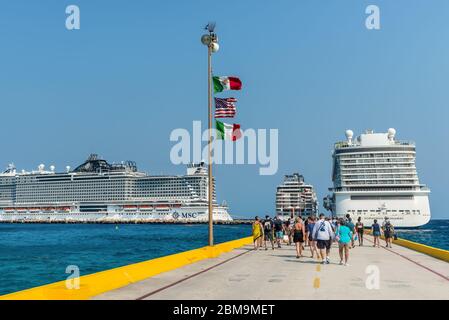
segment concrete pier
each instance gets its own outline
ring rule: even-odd
[[[323,265],[310,258],[309,248],[303,253],[307,256],[296,260],[294,246],[283,245],[282,249],[253,251],[250,244],[223,254],[216,258],[206,259],[155,276],[93,297],[95,299],[177,299],[181,300],[226,299],[248,299],[252,300],[263,299],[386,299],[449,299],[449,263],[395,244],[392,249],[372,247],[372,236],[366,236],[364,247],[356,247],[350,251],[349,266],[339,265],[338,248],[334,245],[331,252],[331,264]]]

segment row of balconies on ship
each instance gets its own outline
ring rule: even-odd
[[[366,179],[345,179],[341,178],[340,180],[342,184],[365,184],[361,182],[365,182],[368,184],[386,184],[384,183],[391,184],[414,184],[418,183],[419,179],[370,179],[364,178]]]
[[[335,184],[341,187],[353,187],[374,186],[411,186],[415,187],[420,185],[418,181],[402,181],[404,182],[396,181],[391,181],[389,182],[385,181],[379,182],[381,181],[371,181],[363,180],[365,181],[348,182],[346,181],[338,182]]]
[[[410,151],[385,152],[371,153],[342,153],[337,155],[338,157],[353,158],[378,158],[385,157],[383,158],[398,157],[415,157],[416,152],[414,151],[408,150]]]
[[[391,192],[398,192],[398,191],[402,192],[406,191],[408,192],[425,191],[429,191],[428,187],[420,185],[401,186],[397,185],[386,185],[382,186],[354,186],[350,187],[346,186],[334,187],[328,188],[329,191],[334,192]]]
[[[276,193],[276,199],[282,200],[287,199],[309,199],[316,198],[316,194],[314,193],[302,194],[298,194],[280,193]]]
[[[340,175],[341,179],[350,180],[361,180],[365,179],[378,180],[391,180],[391,179],[395,180],[414,179],[418,179],[418,178],[417,174],[411,174],[413,173],[409,174],[342,174]]]
[[[383,162],[359,163],[336,163],[336,166],[341,167],[348,167],[361,166],[365,166],[373,168],[379,167],[380,168],[384,167],[401,166],[406,168],[407,167],[412,167],[416,165],[414,161],[410,161],[408,162]]]
[[[307,204],[307,205],[300,203],[287,203],[283,204],[276,204],[276,210],[283,210],[287,208],[302,208],[303,210],[306,209],[313,209],[317,207],[317,205],[316,203],[312,204]]]
[[[277,191],[276,194],[277,196],[292,197],[310,196],[314,195],[316,193],[314,192],[296,192],[292,191],[284,192]]]
[[[276,204],[276,210],[282,210],[294,208],[298,208],[309,209],[313,209],[317,207],[317,203],[297,204],[299,203],[288,203],[284,204]]]
[[[361,159],[351,160],[339,159],[338,163],[349,165],[347,164],[352,164],[373,163],[386,164],[391,163],[413,163],[415,162],[415,158],[408,158],[410,159],[402,158],[386,158],[388,159],[381,158],[377,159],[373,158],[375,159]]]
[[[393,169],[360,169],[351,169],[353,170],[348,169],[338,170],[343,174],[416,174],[417,170],[408,168],[406,169],[397,170]]]
[[[282,184],[277,187],[278,191],[280,189],[293,189],[291,188],[297,189],[312,190],[313,188],[314,187],[310,185],[298,184]]]
[[[351,177],[342,175],[338,176],[339,175],[335,176],[340,179],[342,181],[359,181],[363,180],[372,181],[413,181],[418,180],[418,179],[417,175],[403,177],[399,177],[387,176],[385,177],[368,175],[369,176],[358,175]]]
[[[312,194],[315,192],[311,190],[304,191],[296,189],[277,189],[279,190],[275,193],[278,194],[289,194],[287,195],[294,194]]]
[[[308,198],[306,199],[300,199],[302,200],[296,199],[277,199],[276,202],[277,205],[284,205],[294,203],[296,204],[301,203],[310,203],[312,204],[318,201],[317,200],[316,198]]]
[[[410,173],[414,174],[416,173],[416,169],[410,168],[402,168],[382,169],[374,169],[376,168],[369,169],[365,169],[353,168],[349,169],[345,168],[340,170],[342,174],[380,174],[388,174],[386,173],[399,174]]]

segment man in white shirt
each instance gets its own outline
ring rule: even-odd
[[[330,262],[329,256],[330,252],[331,245],[334,238],[334,233],[331,224],[325,220],[325,216],[322,212],[319,217],[320,218],[315,224],[312,234],[313,238],[316,242],[323,265],[325,263],[329,264]]]

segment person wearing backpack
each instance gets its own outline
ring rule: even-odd
[[[394,228],[393,226],[388,218],[389,217],[385,217],[385,220],[382,227],[386,244],[386,247],[392,248],[392,241],[394,234]]]
[[[316,242],[319,252],[321,259],[321,264],[330,264],[330,257],[329,257],[331,245],[334,238],[334,233],[331,224],[325,220],[325,216],[322,212],[319,216],[320,219],[316,222],[313,231],[313,238]]]
[[[271,218],[267,215],[266,214],[266,219],[265,219],[263,224],[264,234],[264,244],[265,250],[268,250],[267,245],[267,241],[270,241],[272,248],[273,251],[274,249],[273,231],[274,227],[273,229],[274,224]]]
[[[283,238],[283,223],[279,216],[280,215],[277,215],[274,220],[274,228],[277,246],[279,248],[281,248],[281,242]]]

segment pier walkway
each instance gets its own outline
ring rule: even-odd
[[[283,245],[282,249],[253,251],[251,246],[245,246],[223,254],[216,258],[206,259],[96,296],[93,299],[168,299],[191,300],[216,299],[252,300],[259,299],[346,299],[449,299],[449,263],[415,251],[394,244],[392,249],[372,248],[372,236],[366,236],[364,247],[356,247],[350,251],[349,266],[339,265],[338,248],[334,245],[331,252],[331,265],[322,265],[311,259],[308,247],[305,252],[305,257],[296,260],[294,246]]]

